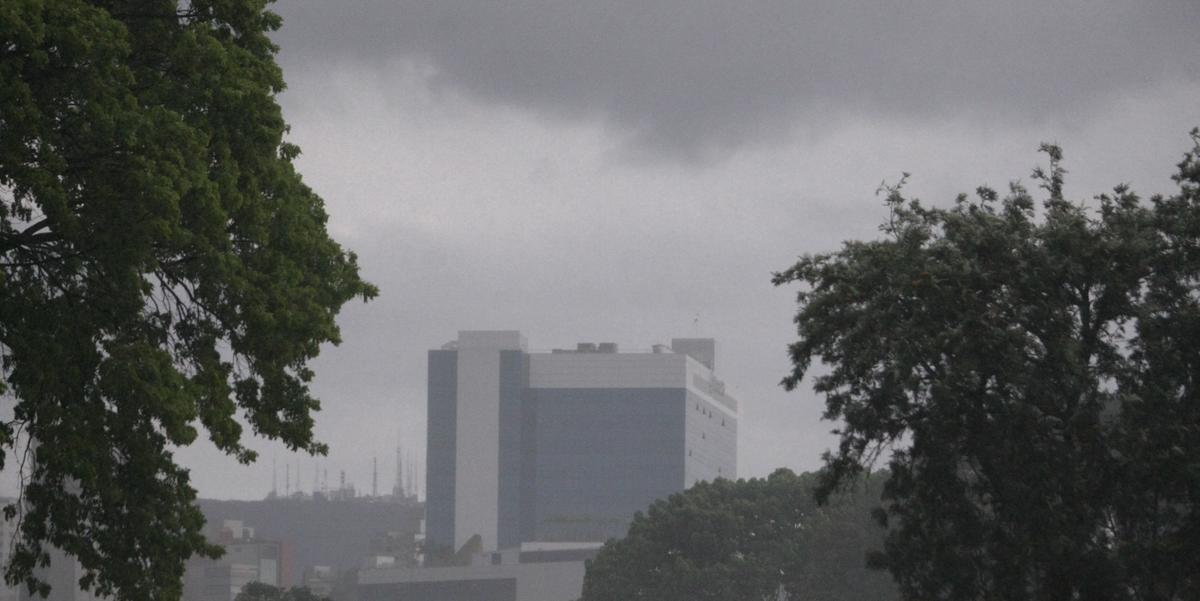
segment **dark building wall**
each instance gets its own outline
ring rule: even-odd
[[[527,388],[522,426],[526,434],[525,460],[532,459],[532,469],[525,469],[521,489],[524,511],[526,540],[555,541],[603,540],[624,535],[634,512],[644,510],[654,501],[684,489],[686,391],[682,388],[570,389]]]
[[[521,447],[521,465],[519,494],[521,499],[520,508],[520,537],[522,542],[536,540],[536,531],[537,517],[533,500],[535,495],[537,482],[537,400],[527,387],[523,392],[521,408],[521,426],[522,430]]]
[[[522,411],[523,396],[526,386],[525,352],[516,350],[500,351],[499,381],[498,452],[498,547],[503,548],[519,545],[521,541],[521,474],[523,426]]]
[[[347,500],[275,499],[255,501],[229,501],[202,499],[196,502],[209,523],[219,525],[225,520],[241,520],[245,526],[254,528],[256,538],[282,542],[285,556],[280,566],[281,582],[286,586],[298,585],[304,568],[316,565],[327,565],[342,570],[356,568],[371,551],[371,541],[378,533],[392,531],[414,534],[418,531],[424,508],[420,504],[361,499]]]
[[[429,545],[453,549],[454,543],[457,401],[457,350],[431,350],[428,355],[427,460],[426,539]]]

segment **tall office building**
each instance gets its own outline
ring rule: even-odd
[[[599,541],[624,535],[632,515],[657,499],[679,492],[697,481],[736,476],[737,401],[725,393],[723,384],[715,375],[715,342],[711,339],[678,339],[645,352],[619,352],[615,343],[581,343],[574,349],[529,353],[525,339],[517,331],[465,331],[441,349],[428,352],[427,542],[444,549],[459,549],[477,534],[482,551],[516,547],[525,542]]]

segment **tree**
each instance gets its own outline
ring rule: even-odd
[[[237,594],[234,601],[282,601],[283,591],[278,587],[256,581],[254,581],[243,586],[241,591]]]
[[[981,187],[973,200],[961,195],[951,208],[931,208],[903,196],[901,185],[886,188],[889,213],[880,241],[846,243],[838,252],[806,256],[774,278],[777,285],[799,282],[798,341],[789,347],[794,368],[782,383],[793,390],[818,359],[828,367],[812,384],[826,398],[826,419],[841,420],[839,449],[828,454],[819,493],[826,496],[890,450],[881,517],[891,528],[879,564],[889,568],[907,599],[1190,599],[1200,595],[1200,304],[1200,132],[1192,131],[1194,147],[1179,165],[1177,194],[1144,201],[1123,185],[1089,205],[1064,199],[1060,149],[1044,145],[1051,167],[1033,174],[1048,196],[1039,212],[1029,191],[1015,183],[1005,197]]]
[[[243,587],[233,601],[328,601],[328,597],[319,597],[306,587],[293,587],[285,589],[259,582],[250,582]]]
[[[0,392],[14,404],[12,419],[0,425],[0,468],[18,462],[24,469],[21,500],[3,509],[20,520],[20,533],[4,578],[45,594],[49,588],[34,576],[35,567],[48,561],[47,544],[60,548],[82,562],[84,588],[123,599],[177,599],[184,560],[194,553],[213,556],[221,550],[205,541],[187,471],[173,461],[173,449],[190,444],[203,429],[216,446],[245,463],[256,457],[241,441],[243,426],[295,449],[322,454],[326,447],[312,437],[313,414],[320,406],[307,387],[314,374],[307,366],[322,344],[340,340],[334,316],[351,297],[371,298],[376,290],[360,278],[355,257],[328,237],[322,200],[303,184],[292,163],[299,149],[283,140],[286,127],[275,97],[284,86],[268,33],[281,25],[262,0],[6,0],[0,8]]]
[[[895,598],[895,588],[885,575],[865,569],[866,551],[882,542],[883,531],[870,518],[870,503],[879,496],[878,478],[867,480],[863,491],[845,495],[826,507],[818,507],[813,499],[814,477],[780,469],[766,479],[707,481],[653,504],[646,514],[636,514],[626,538],[610,541],[587,566],[582,601],[624,601],[632,599],[653,599],[657,601],[750,600],[777,600],[782,589],[792,598],[822,601]]]

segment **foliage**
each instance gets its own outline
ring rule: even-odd
[[[328,601],[327,597],[319,597],[306,587],[293,587],[285,589],[259,582],[250,582],[243,587],[242,591],[237,594],[234,601]]]
[[[286,128],[275,96],[284,86],[267,33],[281,24],[261,0],[6,0],[0,4],[0,391],[15,404],[12,421],[0,424],[0,468],[17,461],[24,469],[23,498],[4,512],[20,518],[20,536],[5,572],[6,581],[47,592],[32,570],[48,561],[47,543],[77,557],[85,570],[82,586],[123,599],[177,599],[184,560],[195,553],[213,556],[220,549],[205,542],[187,471],[173,462],[172,449],[192,443],[202,428],[217,447],[246,463],[255,455],[241,444],[242,425],[297,450],[325,452],[312,435],[312,413],[320,407],[307,388],[313,375],[307,366],[322,343],[339,341],[334,316],[349,298],[374,296],[375,289],[360,279],[355,258],[328,237],[322,200],[304,185],[292,165],[299,149],[283,141]]]
[[[813,498],[814,477],[780,469],[766,479],[704,482],[652,505],[646,514],[636,514],[625,539],[609,541],[587,568],[582,601],[624,601],[634,599],[652,599],[657,601],[750,600],[776,600],[781,587],[793,598],[820,600],[894,599],[896,591],[886,575],[866,570],[866,551],[881,544],[884,531],[870,520],[870,506],[879,495],[879,478],[868,479],[862,492],[849,494],[824,507],[818,507]]]
[[[1194,147],[1179,165],[1177,194],[1144,201],[1123,185],[1090,206],[1064,199],[1060,150],[1046,145],[1051,167],[1033,174],[1048,195],[1039,212],[1029,191],[1015,183],[1004,198],[987,187],[943,210],[904,198],[900,185],[887,189],[890,214],[880,241],[846,243],[839,252],[805,257],[775,278],[776,284],[800,282],[797,342],[789,347],[794,368],[783,384],[794,389],[817,359],[829,368],[814,378],[814,389],[826,396],[826,419],[841,420],[839,450],[828,455],[820,492],[828,495],[890,448],[884,518],[891,526],[881,564],[887,565],[909,599],[1186,599],[1200,596],[1200,344],[1200,134],[1193,130]]]

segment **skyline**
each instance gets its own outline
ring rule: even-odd
[[[324,403],[315,431],[331,447],[328,464],[346,465],[348,480],[369,483],[370,455],[387,456],[397,437],[424,442],[425,354],[466,329],[520,329],[536,348],[570,347],[579,341],[613,340],[623,347],[647,347],[677,335],[717,338],[720,375],[743,402],[738,474],[762,477],[781,465],[800,471],[817,469],[835,424],[820,421],[824,403],[806,387],[787,394],[777,384],[789,369],[785,348],[793,339],[794,289],[772,288],[769,275],[803,253],[834,250],[846,239],[873,239],[886,212],[875,189],[910,172],[909,192],[940,206],[983,183],[1002,189],[1044,162],[1037,145],[1054,141],[1064,147],[1068,197],[1089,198],[1125,181],[1142,195],[1171,190],[1173,167],[1189,144],[1187,131],[1200,123],[1199,41],[1193,35],[1200,13],[1188,2],[990,5],[932,2],[886,11],[854,3],[796,9],[789,3],[765,3],[761,13],[710,3],[591,4],[585,7],[526,1],[487,11],[468,3],[363,2],[341,7],[297,0],[275,5],[284,18],[279,57],[289,89],[280,97],[306,182],[325,198],[333,236],[358,254],[365,276],[382,289],[375,302],[348,304],[341,315],[344,343],[317,359],[315,390]],[[202,495],[234,495],[261,473],[191,448],[184,456]],[[843,53],[834,66],[801,52],[816,42],[823,39]]]
[[[843,240],[875,238],[886,211],[875,189],[910,172],[908,192],[940,207],[983,183],[1002,190],[1046,160],[1036,152],[1040,142],[1060,143],[1065,152],[1068,198],[1086,199],[1127,182],[1141,195],[1171,191],[1173,168],[1189,145],[1187,131],[1200,124],[1199,10],[1193,2],[923,2],[886,10],[865,2],[814,4],[771,2],[737,10],[723,3],[509,3],[504,10],[465,2],[360,2],[343,4],[287,0],[274,5],[284,19],[278,58],[289,88],[279,97],[306,183],[325,199],[331,236],[358,254],[364,277],[381,287],[379,299],[347,304],[339,318],[344,342],[315,361],[316,436],[331,446],[327,459],[293,455],[278,445],[248,439],[260,459],[248,467],[215,451],[202,434],[194,446],[178,451],[202,497],[260,499],[269,489],[272,461],[334,466],[361,490],[370,488],[371,457],[390,458],[398,443],[424,449],[425,353],[467,329],[520,329],[536,348],[570,347],[579,341],[616,341],[623,347],[647,347],[679,335],[717,338],[721,377],[742,401],[738,474],[763,477],[776,467],[815,470],[835,424],[819,420],[824,403],[805,386],[790,394],[777,385],[789,369],[785,346],[793,340],[794,289],[772,288],[769,276],[804,253],[836,250]],[[10,468],[2,492],[13,490]]]

